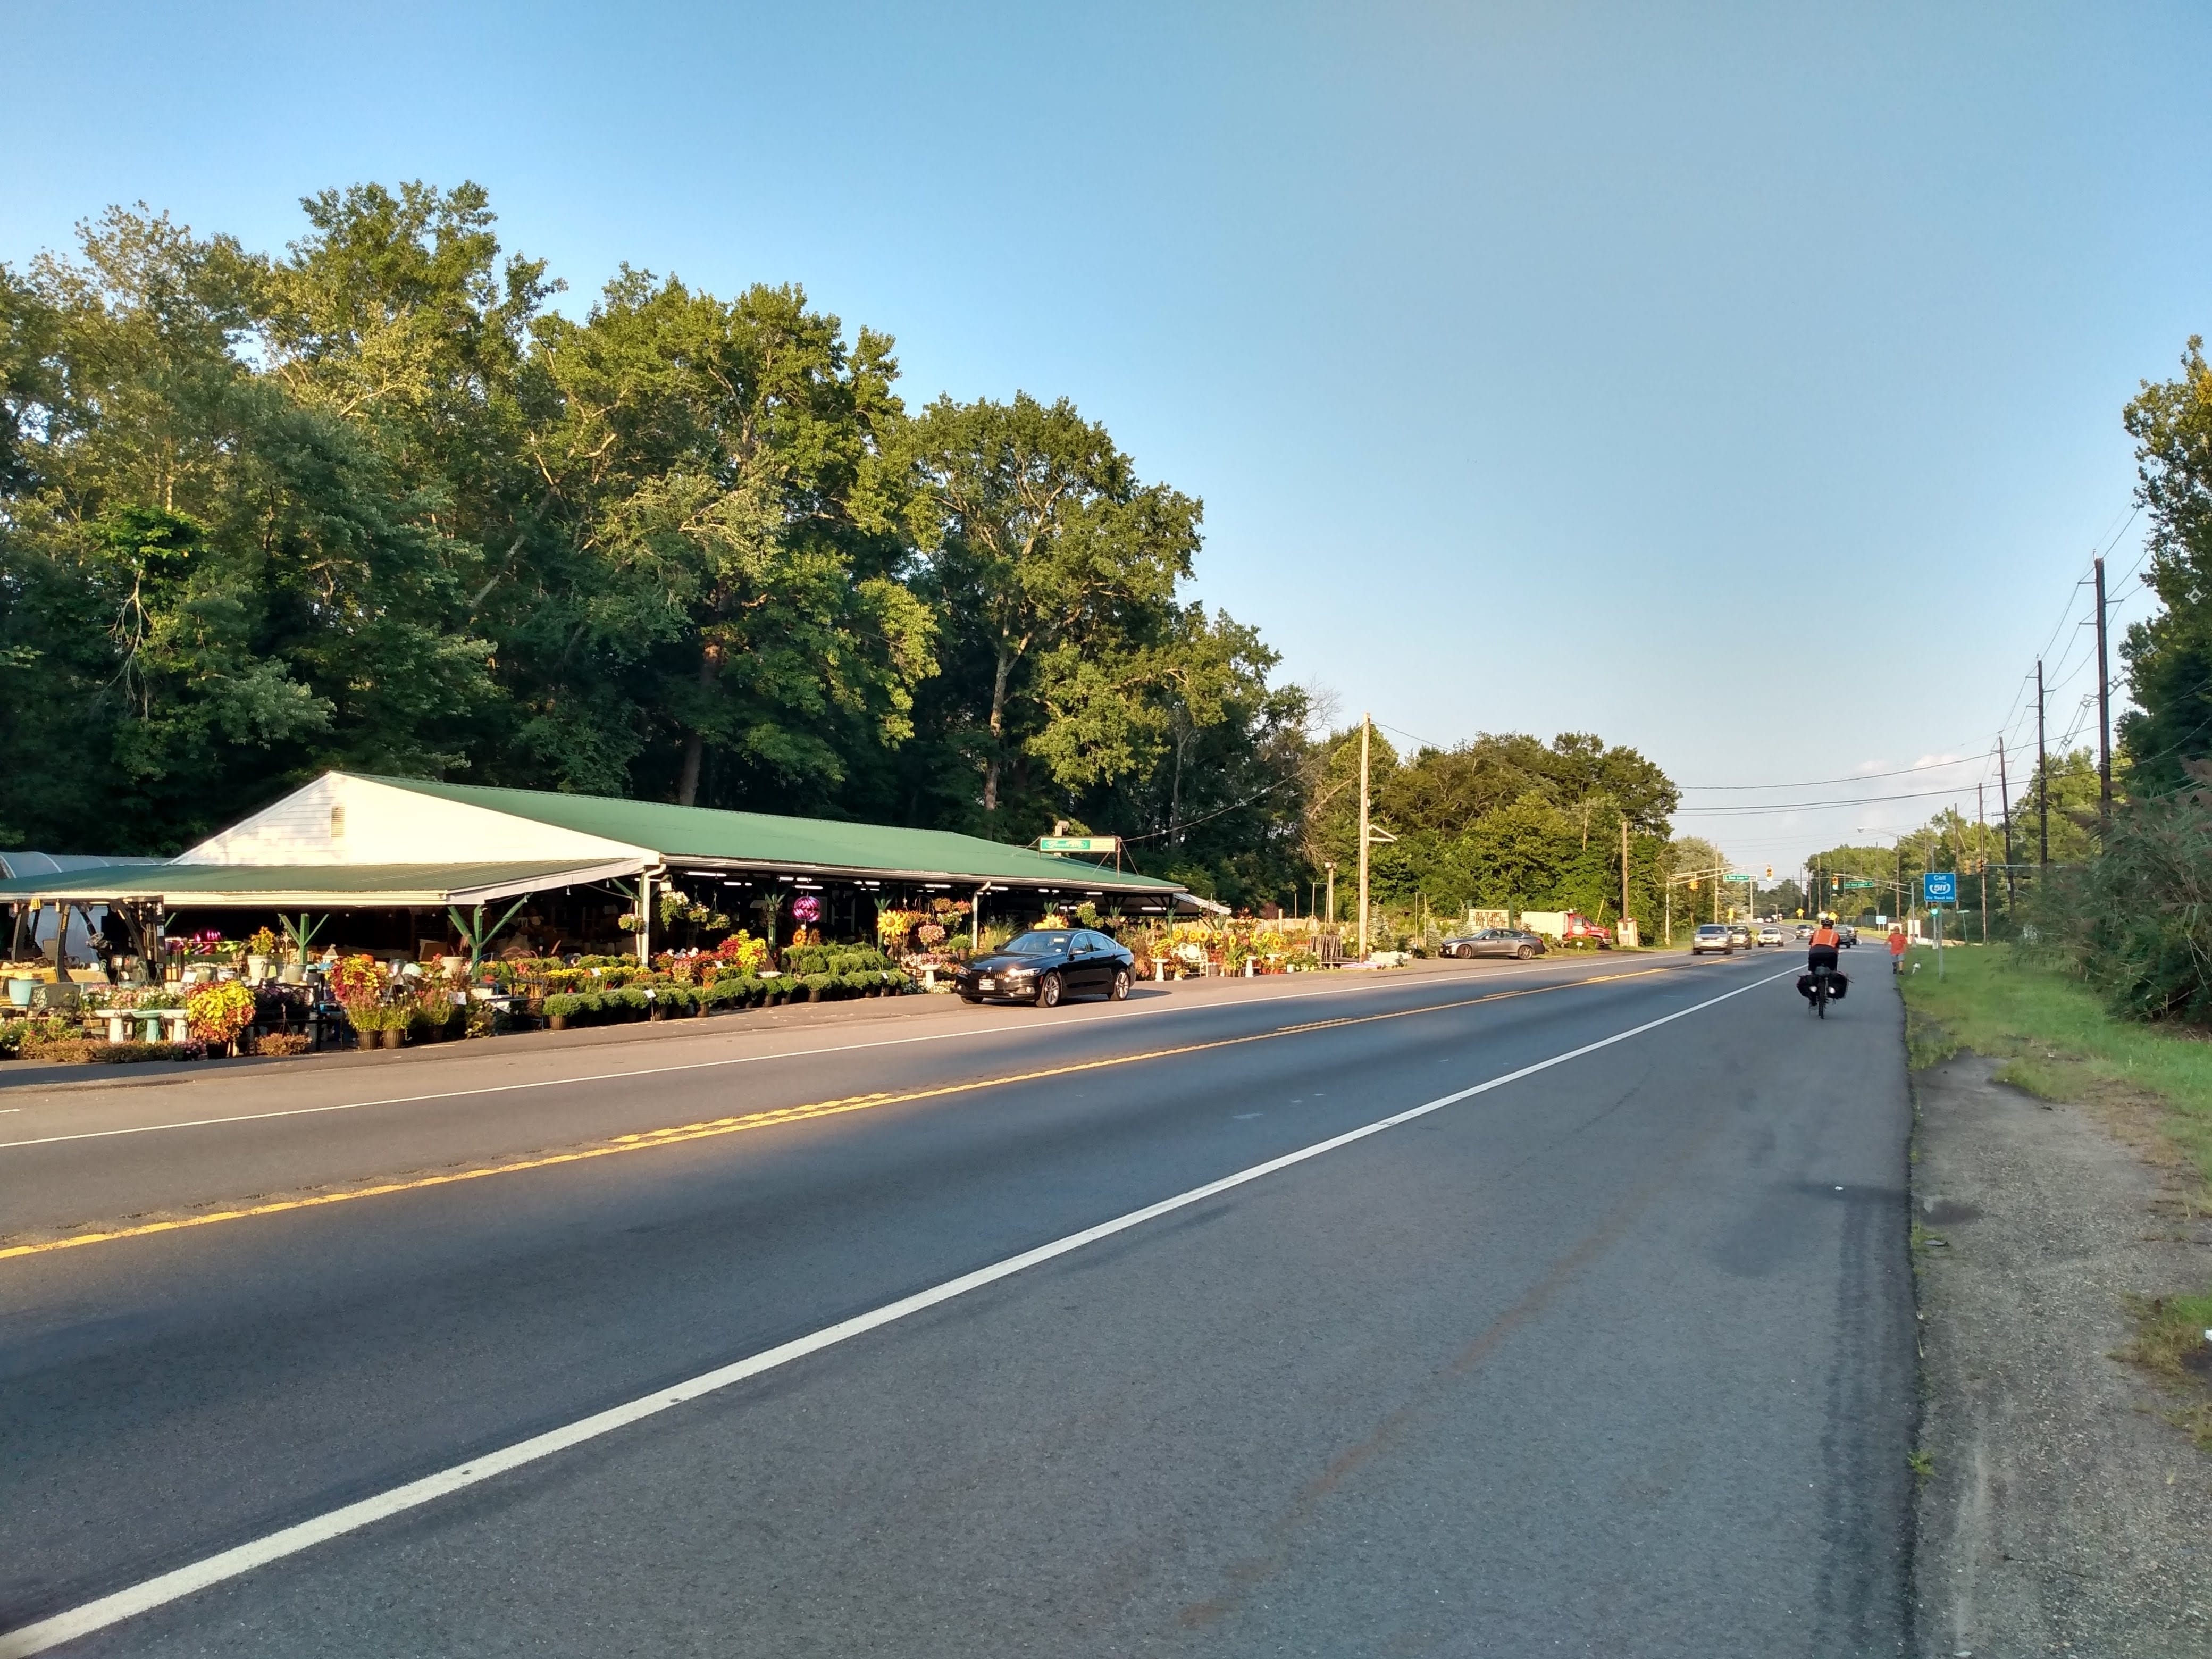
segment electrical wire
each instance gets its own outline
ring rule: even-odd
[[[1987,758],[1995,753],[1994,749],[1976,754],[1923,765],[1880,772],[1857,774],[1841,777],[1767,784],[1711,785],[1678,785],[1679,789],[1705,792],[1761,790],[1825,786],[1829,784],[1863,781],[1887,777],[1910,775]]]
[[[1958,798],[1976,789],[1977,784],[1966,783],[1945,788],[1865,797],[1729,806],[1677,808],[1674,816],[1751,815],[1856,806],[1889,801],[1939,797]]]

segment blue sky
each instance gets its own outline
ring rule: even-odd
[[[299,233],[301,194],[362,179],[483,182],[512,246],[550,258],[579,307],[623,259],[726,293],[757,280],[800,282],[821,306],[897,336],[908,398],[1065,394],[1109,427],[1142,468],[1206,501],[1200,595],[1261,626],[1296,678],[1405,732],[1446,743],[1480,731],[1588,729],[1642,748],[1688,785],[1825,780],[1986,750],[2039,647],[2074,651],[2075,677],[2052,699],[2054,734],[2094,684],[2066,602],[2093,550],[2111,544],[2116,586],[2141,551],[2120,405],[2212,320],[2212,104],[2201,93],[2212,14],[2185,4],[1300,6],[150,6],[34,9],[16,0],[0,82],[15,138],[0,165],[0,259],[21,262],[109,202],[141,200],[270,249]],[[1792,812],[1680,819],[1748,862],[1783,865],[1858,830],[1905,828],[1939,802],[1918,797]],[[1919,779],[1778,792],[1778,801],[1899,792],[1974,781],[1977,762]],[[1692,806],[1769,799],[1692,793]]]

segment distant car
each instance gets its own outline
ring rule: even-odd
[[[1134,960],[1131,951],[1099,933],[1079,928],[1030,930],[998,951],[970,961],[955,975],[955,991],[965,1002],[1023,1001],[1049,1009],[1071,994],[1098,994],[1117,1001],[1127,998],[1134,979]]]
[[[1809,925],[1800,924],[1795,930],[1795,938],[1801,942],[1809,939],[1814,930]]]
[[[1723,924],[1703,924],[1697,928],[1692,947],[1692,956],[1714,951],[1725,955],[1733,955],[1735,945],[1732,929]]]
[[[1509,957],[1524,960],[1546,952],[1547,945],[1541,936],[1530,932],[1510,928],[1486,928],[1469,933],[1451,936],[1443,940],[1438,949],[1443,956],[1464,959],[1488,957]]]
[[[1847,948],[1855,946],[1857,941],[1857,929],[1855,926],[1838,924],[1837,929],[1841,945]]]
[[[1727,924],[1732,944],[1747,951],[1754,947],[1752,931],[1748,926],[1741,923]]]
[[[1760,946],[1781,947],[1785,941],[1780,927],[1770,924],[1762,927],[1759,931],[1758,942]]]

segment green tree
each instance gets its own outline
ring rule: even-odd
[[[933,669],[931,617],[899,579],[907,555],[901,473],[884,460],[878,431],[898,419],[889,339],[865,331],[848,349],[837,318],[810,311],[798,289],[757,287],[730,303],[644,272],[625,270],[582,324],[550,316],[535,324],[535,364],[547,406],[526,441],[532,464],[546,483],[547,512],[580,555],[526,635],[544,678],[528,693],[540,706],[580,705],[600,726],[614,720],[641,759],[642,781],[685,804],[706,798],[779,800],[819,808],[845,779],[851,755],[909,737],[914,687]],[[599,766],[630,761],[623,736],[597,743]],[[567,734],[552,723],[539,740]]]
[[[2127,431],[2136,440],[2139,474],[2137,500],[2148,513],[2150,558],[2143,580],[2162,603],[2159,615],[2130,627],[2121,648],[2136,705],[2119,722],[2119,744],[2133,763],[2135,788],[2154,794],[2172,793],[2190,781],[2189,764],[2212,755],[2212,368],[2206,364],[2201,337],[2192,337],[2183,356],[2181,375],[2171,381],[2145,384],[2124,411]]]
[[[32,305],[12,304],[9,358],[20,359],[33,326],[58,368],[34,422],[20,421],[4,539],[6,609],[0,615],[0,726],[30,834],[115,850],[169,849],[324,765],[430,772],[455,763],[488,682],[489,645],[456,625],[455,601],[473,551],[441,533],[428,502],[395,477],[380,453],[334,415],[301,404],[245,360],[258,290],[257,268],[228,238],[198,239],[161,216],[115,210],[86,228],[78,260],[42,257],[29,276]]]
[[[1084,421],[1066,399],[1048,405],[1021,392],[1010,403],[937,401],[915,421],[906,442],[924,486],[929,569],[925,588],[948,633],[946,716],[969,727],[966,740],[979,773],[984,824],[997,828],[1009,771],[1030,757],[1060,786],[1095,784],[1136,771],[1162,741],[1154,696],[1162,664],[1149,653],[1169,641],[1176,624],[1177,585],[1190,575],[1199,541],[1200,503],[1163,484],[1145,484],[1102,425]]]

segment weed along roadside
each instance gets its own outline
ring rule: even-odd
[[[2063,974],[1999,947],[1947,951],[1946,975],[1908,975],[1904,986],[1917,1116],[1912,1164],[1912,1253],[1922,1328],[1923,1407],[1914,1586],[1920,1651],[1932,1656],[2042,1651],[2203,1656],[2212,1643],[2212,1365],[2203,1326],[2212,1319],[2212,1043],[2111,1018],[2093,993]]]

